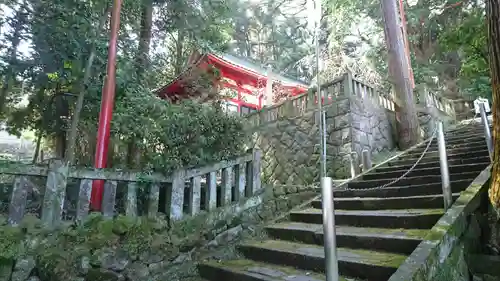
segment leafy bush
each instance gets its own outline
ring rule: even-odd
[[[137,93],[133,95],[127,95],[121,104],[126,106],[117,109],[114,119],[114,133],[124,136],[129,140],[133,138],[139,140],[137,144],[141,152],[141,168],[163,172],[170,172],[178,168],[205,165],[241,155],[244,151],[245,136],[242,119],[235,116],[227,115],[216,102],[200,104],[189,100],[174,104],[159,99],[150,94]]]

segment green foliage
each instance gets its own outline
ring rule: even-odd
[[[461,64],[459,77],[461,89],[472,98],[479,96],[491,98],[491,86],[489,76],[488,52],[487,43],[487,28],[485,24],[485,15],[484,8],[477,7],[464,14],[464,18],[460,22],[455,25],[451,26],[440,35],[439,42],[442,50],[446,52],[457,51],[460,57]]]
[[[132,92],[130,87],[121,101],[122,106],[116,109],[113,124],[113,131],[117,133],[128,132],[129,136],[143,141],[137,143],[142,152],[143,168],[165,172],[171,171],[177,168],[204,165],[233,157],[242,153],[245,139],[242,120],[236,117],[225,114],[216,104],[202,104],[187,100],[177,104],[173,104],[160,100],[144,89],[137,89],[138,92]]]
[[[487,60],[485,12],[484,0],[458,1],[428,0],[430,1],[418,1],[410,5],[406,1],[404,7],[407,23],[407,30],[410,47],[412,67],[416,84],[425,84],[439,94],[445,94],[454,99],[461,96],[472,97],[479,95],[489,96],[489,74]],[[332,28],[331,46],[351,44],[360,51],[357,55],[359,59],[366,57],[372,61],[375,68],[382,78],[387,76],[387,62],[382,17],[380,9],[380,0],[366,0],[360,1],[342,0],[340,1],[326,1]]]

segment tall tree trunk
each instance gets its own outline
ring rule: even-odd
[[[56,116],[55,141],[55,149],[56,157],[60,159],[65,159],[65,156],[67,144],[67,126],[66,121],[69,114],[69,107],[68,102],[66,98],[62,93],[59,84],[56,90],[56,94],[54,99]]]
[[[175,70],[175,74],[178,75],[182,72],[184,60],[183,59],[184,49],[184,45],[185,33],[181,26],[178,31],[176,45],[176,51]]]
[[[409,75],[409,70],[405,54],[405,50],[403,36],[400,24],[398,9],[395,0],[381,0],[381,6],[383,13],[385,37],[389,55],[389,72],[395,93],[400,102],[400,106],[396,115],[398,130],[399,147],[403,150],[411,147],[419,142],[420,138],[420,132],[418,119],[414,101],[413,90]]]
[[[137,64],[136,71],[140,78],[144,80],[144,72],[148,69],[150,64],[149,60],[150,44],[151,46],[153,11],[153,0],[143,0],[142,10],[141,17],[141,26],[139,42],[137,60]],[[147,83],[146,86],[150,86]]]
[[[491,185],[489,192],[489,199],[499,215],[500,205],[500,118],[499,120],[500,114],[500,0],[489,0],[487,4],[488,40],[489,38],[489,51],[491,79],[493,102],[492,110],[493,118],[493,130],[494,150]]]
[[[91,52],[87,60],[84,72],[84,76],[82,81],[77,87],[78,96],[75,108],[72,119],[71,124],[68,140],[68,144],[66,154],[66,162],[71,165],[74,161],[75,150],[75,146],[77,135],[78,129],[78,125],[82,108],[83,108],[84,99],[87,88],[88,80],[90,79],[91,75],[92,66],[96,55],[96,46],[95,41],[91,47]],[[100,20],[99,25],[94,35],[94,40],[96,40],[98,35],[100,34],[104,27],[109,15],[111,11],[111,7],[106,7],[104,12]]]
[[[6,107],[7,97],[10,91],[15,80],[15,68],[17,65],[17,52],[19,45],[21,41],[22,32],[27,20],[26,4],[27,3],[23,2],[17,11],[14,18],[14,22],[13,31],[11,39],[11,45],[9,51],[8,67],[4,77],[4,79],[0,93],[0,114],[3,114]]]
[[[37,135],[37,139],[36,143],[35,150],[32,162],[32,164],[36,164],[40,154],[40,150],[42,137],[42,131],[40,130]]]
[[[136,61],[136,71],[138,79],[141,79],[144,86],[149,86],[148,80],[145,76],[145,71],[150,67],[149,58],[150,46],[152,35],[153,2],[152,0],[142,0],[141,26],[138,50]],[[138,167],[140,162],[140,156],[141,156],[138,144],[140,140],[133,135],[128,144],[127,155],[127,163],[129,167],[134,168]]]

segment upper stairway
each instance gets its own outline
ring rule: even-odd
[[[386,187],[380,187],[401,177],[415,164],[427,147],[426,143],[353,181],[347,182],[346,188],[334,190],[334,200],[339,269],[343,280],[386,281],[415,249],[444,213],[437,140],[434,138],[427,151],[419,163],[412,171],[396,182]],[[291,212],[288,221],[271,224],[266,227],[268,238],[263,241],[248,241],[238,246],[243,259],[218,262],[209,261],[199,265],[199,270],[202,278],[213,281],[233,280],[238,281],[308,281],[325,280],[324,272],[325,266],[324,256],[321,199],[317,198],[304,208]],[[490,164],[488,152],[481,124],[473,123],[445,134],[449,164],[451,185],[454,200],[464,191],[477,175]]]

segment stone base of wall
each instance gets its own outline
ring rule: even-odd
[[[7,226],[5,217],[0,223],[0,281],[123,281],[198,280],[196,265],[198,261],[209,259],[232,259],[238,256],[234,246],[243,238],[264,236],[263,227],[265,222],[316,196],[313,187],[289,186],[261,188],[261,193],[247,200],[181,221],[171,225],[164,217],[148,218],[133,218],[121,216],[108,221],[99,214],[91,214],[83,224],[67,224],[56,230],[45,230],[39,219],[29,215],[25,217],[20,226],[16,227]]]
[[[484,211],[484,205],[487,204],[487,191],[489,186],[490,166],[475,179],[431,230],[421,243],[391,277],[389,281],[469,281],[470,279],[470,268],[467,263],[468,257],[471,253],[476,253],[481,249],[482,225],[484,225],[483,215]]]
[[[391,112],[388,112],[377,103],[354,96],[346,97],[336,97],[335,103],[325,107],[326,131],[327,172],[329,176],[338,179],[344,179],[351,176],[351,156],[354,151],[354,169],[359,170],[362,149],[368,149],[373,155],[394,149],[393,130],[390,119]],[[310,111],[299,117],[289,118],[283,118],[275,122],[256,128],[250,146],[262,150],[262,179],[266,182],[273,184],[284,184],[307,185],[319,181],[320,155],[319,114],[315,111]]]

